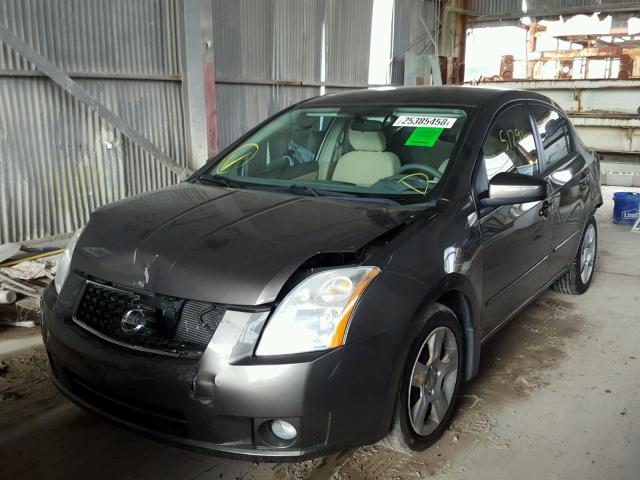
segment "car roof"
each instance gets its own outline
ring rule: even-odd
[[[305,106],[323,107],[336,106],[351,106],[371,104],[416,105],[444,105],[466,107],[478,107],[489,101],[495,101],[500,104],[509,100],[522,99],[535,99],[549,102],[548,98],[535,93],[521,90],[483,87],[475,86],[426,86],[422,87],[382,87],[358,90],[316,97],[304,102]]]

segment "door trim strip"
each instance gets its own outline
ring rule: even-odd
[[[488,306],[490,304],[521,280],[542,265],[543,263],[549,259],[550,255],[548,254],[541,260],[536,264],[513,281],[503,289],[497,293],[495,295],[485,302],[485,306]]]
[[[481,339],[481,345],[483,344],[496,333],[512,319],[521,312],[527,307],[543,293],[559,278],[569,270],[565,267],[559,274],[555,276],[519,307],[517,308],[508,316],[500,323],[496,326],[487,334]]]
[[[577,230],[573,233],[562,242],[553,249],[553,253],[557,252],[560,248],[561,248],[574,237],[579,233],[581,232],[581,230]]]

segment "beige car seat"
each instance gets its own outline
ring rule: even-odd
[[[385,151],[386,143],[384,134],[380,131],[361,131],[350,129],[348,133],[348,140],[354,150],[343,155],[338,160],[332,178],[333,180],[351,183],[361,186],[369,186],[384,178],[394,175],[400,167],[399,157],[394,153]]]

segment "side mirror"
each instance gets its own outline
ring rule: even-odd
[[[547,196],[547,181],[528,175],[509,172],[503,172],[494,176],[489,183],[488,196],[481,197],[480,201],[481,205],[486,207],[518,204],[545,200]]]

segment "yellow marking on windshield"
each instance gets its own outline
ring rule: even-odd
[[[421,190],[408,183],[409,182],[405,181],[411,177],[419,176],[424,178],[428,182],[429,182],[429,178],[425,173],[417,172],[407,175],[399,180],[398,179],[398,183],[401,183],[412,190],[422,195],[426,195],[429,187],[428,183],[424,189],[425,190]]]
[[[218,173],[222,173],[243,160],[247,163],[252,160],[259,150],[259,145],[254,143],[255,144],[245,144],[239,147],[226,156],[220,163],[216,170]],[[242,150],[247,147],[252,147],[252,149],[244,154]]]

